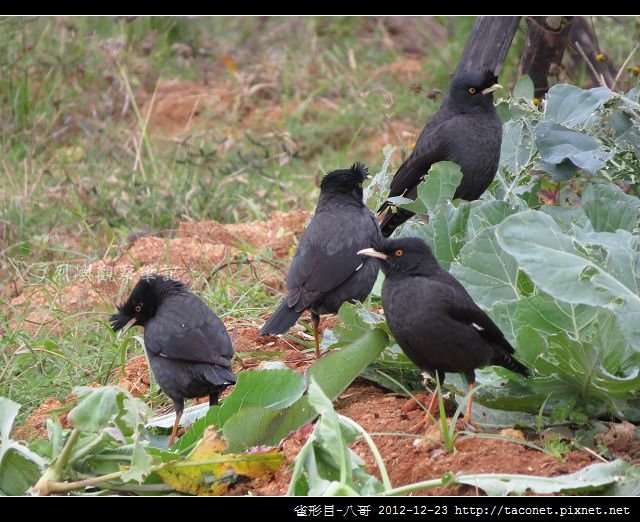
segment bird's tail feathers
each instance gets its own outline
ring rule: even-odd
[[[274,313],[264,324],[260,331],[261,336],[282,334],[294,325],[302,313],[302,311],[298,312],[293,308],[289,307],[285,298]]]
[[[509,354],[502,351],[499,351],[497,355],[497,359],[495,363],[501,366],[517,373],[526,377],[531,375],[530,369],[525,366],[518,361]]]
[[[395,207],[395,209],[388,209],[384,217],[380,223],[380,228],[384,237],[389,237],[395,229],[412,217],[414,213],[405,209]]]

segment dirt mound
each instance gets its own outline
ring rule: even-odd
[[[134,396],[138,397],[143,396],[148,392],[150,385],[149,367],[145,355],[132,358],[126,363],[122,369],[117,369],[112,372],[118,380],[115,384],[127,390]]]
[[[214,274],[221,278],[227,273],[218,269],[250,263],[254,277],[264,280],[270,288],[281,289],[283,280],[282,269],[287,263],[276,264],[268,258],[285,259],[289,257],[310,215],[304,211],[287,212],[275,212],[270,220],[239,224],[226,225],[213,221],[179,223],[177,238],[142,237],[131,243],[117,259],[100,261],[72,268],[60,282],[26,286],[10,302],[21,322],[13,321],[12,326],[34,333],[43,329],[58,331],[64,327],[63,319],[72,314],[92,313],[96,308],[107,313],[112,311],[114,303],[123,299],[138,278],[158,272],[192,283],[194,274]],[[272,250],[263,263],[259,256],[267,249]],[[233,260],[237,255],[243,255],[243,260]]]
[[[393,485],[398,486],[441,477],[448,472],[468,474],[489,473],[512,473],[542,476],[554,476],[575,471],[593,462],[595,457],[585,452],[572,452],[561,462],[554,457],[513,442],[488,438],[460,437],[455,441],[456,452],[450,453],[436,443],[421,440],[422,431],[414,437],[401,436],[405,434],[416,433],[415,426],[425,417],[422,408],[407,407],[413,400],[391,394],[371,385],[350,389],[351,396],[337,402],[337,411],[356,421],[374,436],[374,440],[382,454]],[[459,486],[451,488],[437,488],[423,491],[419,494],[434,495],[477,494],[475,489],[468,486]],[[365,442],[358,442],[352,447],[366,462],[368,471],[377,475],[374,459]]]
[[[221,117],[232,109],[234,103],[233,86],[230,80],[214,86],[173,80],[158,83],[154,93],[139,92],[137,96],[138,103],[141,107],[141,112],[148,120],[148,127],[150,131],[167,135],[174,136],[187,133],[200,124],[201,120],[210,118]],[[207,125],[205,120],[201,126]]]
[[[308,211],[296,210],[298,211],[284,212],[276,211],[271,215],[271,219],[267,221],[256,221],[249,223],[224,225],[214,221],[192,222],[183,222],[179,224],[178,230],[179,236],[193,237],[213,243],[244,248],[248,247],[255,250],[270,248],[276,257],[288,257],[291,253],[291,248],[294,244],[294,238],[301,233],[310,215]]]
[[[59,412],[64,408],[64,404],[57,398],[49,398],[30,413],[24,423],[16,427],[12,433],[12,438],[16,440],[30,440],[38,438],[47,438],[46,420],[51,416],[56,414],[63,427],[68,427],[66,420],[67,411]]]
[[[357,380],[335,402],[336,410],[355,421],[368,431],[373,438],[385,463],[391,482],[394,487],[442,477],[446,473],[478,474],[483,473],[512,473],[542,476],[555,476],[576,471],[594,462],[596,457],[586,452],[572,451],[561,461],[552,456],[526,447],[518,443],[490,438],[460,437],[455,442],[455,452],[450,453],[437,445],[427,442],[415,431],[415,427],[424,417],[423,409],[414,406],[414,401]],[[260,480],[234,486],[229,494],[241,495],[250,492],[255,495],[285,495],[291,478],[291,467],[285,464],[270,481]],[[306,428],[291,435],[283,444],[283,450],[287,464],[291,463],[305,442],[311,430]],[[447,488],[433,488],[416,493],[423,495],[477,495],[483,493],[470,486],[455,486]],[[367,444],[363,441],[358,441],[350,447],[366,462],[367,471],[379,477],[376,464]],[[421,394],[417,397],[423,401],[427,398]]]
[[[76,394],[69,394],[64,400],[64,402],[57,398],[51,398],[47,399],[29,414],[24,423],[16,427],[12,433],[12,438],[16,440],[31,440],[39,438],[47,438],[46,420],[56,414],[63,428],[70,428],[67,416],[77,398]],[[100,387],[100,384],[93,382],[85,385],[92,388]]]

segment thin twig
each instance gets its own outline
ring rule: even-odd
[[[594,75],[598,79],[601,86],[604,87],[608,87],[605,82],[604,78],[595,68],[589,59],[578,41],[575,41],[574,43],[579,53],[583,58]]]
[[[596,48],[598,53],[602,53],[599,43],[596,30],[595,29],[594,23],[593,16],[590,16],[590,22],[592,31],[595,41]]]
[[[611,90],[613,90],[622,73],[627,66],[633,55],[638,49],[640,46],[640,42],[635,45],[635,46],[621,66],[618,71],[615,77],[612,85]]]

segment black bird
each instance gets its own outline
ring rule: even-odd
[[[529,376],[529,369],[513,358],[514,350],[501,331],[488,315],[480,309],[466,290],[453,276],[440,267],[427,244],[419,238],[404,238],[395,240],[384,240],[374,248],[362,249],[359,254],[371,256],[382,260],[382,269],[386,276],[382,291],[382,302],[387,323],[396,340],[407,356],[421,369],[439,377],[440,383],[444,382],[446,372],[464,373],[471,392],[475,383],[475,369],[490,365],[498,365],[525,376]],[[464,418],[465,423],[470,423],[472,399],[470,395]],[[436,395],[434,393],[428,410],[433,414]]]
[[[141,325],[144,329],[144,342],[150,365],[158,385],[174,402],[176,417],[169,444],[173,444],[183,411],[185,398],[195,398],[209,395],[209,405],[217,404],[220,392],[237,380],[231,369],[231,359],[234,352],[231,340],[222,322],[203,301],[186,289],[184,283],[159,275],[140,278],[125,303],[117,307],[118,313],[111,316],[111,324],[114,331],[125,331],[133,325]]]
[[[438,111],[423,129],[410,156],[402,163],[391,182],[389,197],[402,196],[415,200],[417,196],[417,188],[433,164],[440,161],[451,161],[460,165],[463,177],[453,197],[470,201],[478,199],[485,191],[495,176],[499,163],[502,135],[502,125],[493,105],[493,92],[501,87],[493,71],[488,70],[479,72],[462,72],[454,77]],[[389,208],[381,223],[382,234],[387,238],[400,225],[415,214],[402,208]],[[377,212],[380,213],[389,207],[386,201]]]
[[[321,314],[335,314],[344,302],[363,301],[369,294],[375,282],[379,268],[379,262],[369,257],[357,255],[357,251],[366,247],[382,237],[375,218],[363,201],[363,191],[362,184],[368,175],[367,167],[356,162],[350,169],[336,170],[325,175],[320,186],[320,194],[314,215],[304,232],[292,261],[287,278],[288,294],[274,313],[261,328],[260,335],[276,335],[286,332],[297,320],[304,310],[310,310],[314,332],[316,357],[319,357],[318,325]]]

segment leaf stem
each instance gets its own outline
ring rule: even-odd
[[[361,426],[356,422],[345,416],[341,416],[341,419],[354,428],[362,435],[369,447],[372,453],[378,467],[379,468],[382,481],[386,490],[392,489],[392,485],[383,459],[377,447],[369,433]]]

